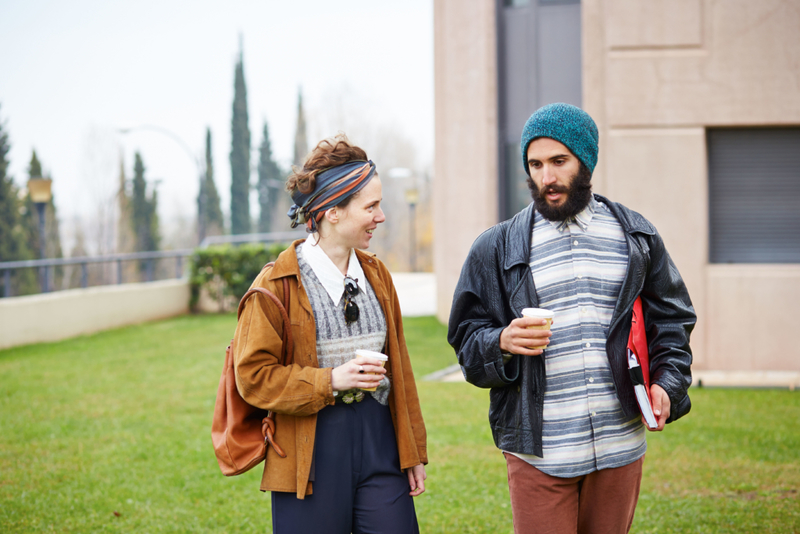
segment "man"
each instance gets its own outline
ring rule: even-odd
[[[473,244],[456,287],[449,324],[448,340],[455,350],[468,383],[491,389],[489,418],[495,443],[506,457],[514,526],[517,533],[628,532],[638,497],[646,444],[645,432],[629,373],[626,350],[634,300],[641,295],[650,357],[651,395],[659,431],[691,410],[687,390],[691,382],[689,337],[696,320],[688,292],[657,231],[644,217],[591,191],[591,178],[598,156],[598,130],[591,116],[575,106],[554,103],[537,110],[525,124],[521,141],[522,158],[534,202],[511,219],[486,230]],[[556,313],[550,330],[528,329],[546,324],[543,319],[521,317],[523,307],[546,308]]]

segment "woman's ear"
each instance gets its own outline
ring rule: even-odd
[[[334,207],[327,210],[326,209],[325,216],[326,220],[331,223],[334,224],[338,223],[339,218],[339,214],[336,208],[337,207]]]

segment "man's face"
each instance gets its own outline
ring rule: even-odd
[[[563,144],[551,138],[537,138],[529,144],[527,154],[530,177],[528,183],[537,210],[547,219],[560,221],[577,214],[587,206],[591,199],[591,175],[588,170],[572,152]]]

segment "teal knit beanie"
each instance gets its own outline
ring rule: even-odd
[[[588,113],[573,105],[562,103],[553,103],[542,107],[532,114],[524,126],[521,138],[521,144],[523,167],[530,176],[527,160],[527,152],[529,144],[537,138],[544,137],[551,138],[562,143],[592,172],[596,166],[598,153],[598,130],[595,123]]]

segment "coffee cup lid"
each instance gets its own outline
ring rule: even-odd
[[[388,361],[388,356],[382,353],[363,349],[359,349],[355,351],[357,355],[371,358],[381,361]]]
[[[555,316],[553,311],[541,308],[526,308],[522,310],[522,315],[528,317],[544,318],[545,319],[552,318]]]

